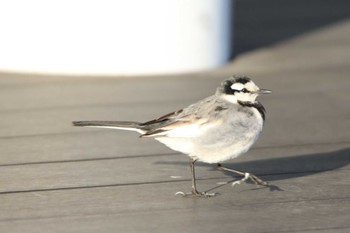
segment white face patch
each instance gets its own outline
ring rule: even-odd
[[[241,83],[235,83],[231,85],[231,89],[234,90],[241,91],[244,87],[245,86]]]
[[[256,84],[252,81],[251,81],[247,83],[246,82],[245,86],[250,92],[254,92],[259,90],[259,89]]]
[[[250,92],[255,92],[259,90],[259,89],[255,84],[254,82],[250,81],[244,84],[240,83],[235,83],[231,85],[231,89],[234,90],[241,91],[245,88]]]
[[[233,103],[238,101],[249,102],[254,102],[256,99],[258,95],[257,92],[259,89],[255,84],[254,82],[250,81],[244,84],[240,83],[235,83],[230,86],[232,90],[234,90],[238,91],[233,94],[235,95],[228,95],[226,99],[225,97],[226,100]],[[247,89],[248,92],[242,92],[243,88]]]

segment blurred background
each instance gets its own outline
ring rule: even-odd
[[[105,74],[109,75],[158,74],[190,72],[211,68],[224,63],[230,56],[231,31],[232,27],[230,18],[233,5],[231,0],[189,0],[185,1],[171,0],[166,1],[160,0],[132,0],[128,1],[116,0],[78,0],[72,1],[68,0],[56,1],[35,0],[29,1],[15,0],[2,2],[0,6],[0,27],[2,31],[2,37],[0,43],[0,68],[4,70],[73,74]]]
[[[348,18],[350,6],[349,0],[311,0],[307,1],[299,0],[235,0],[189,0],[185,1],[171,0],[166,1],[158,0],[132,0],[128,1],[114,0],[94,0],[56,1],[34,0],[29,1],[14,0],[10,1],[0,1],[0,71],[25,72],[77,75],[136,75],[175,74],[208,70],[222,65],[243,53],[262,47],[266,47],[302,34],[322,28]]]

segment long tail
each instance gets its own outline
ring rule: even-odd
[[[137,122],[125,121],[74,121],[72,122],[74,126],[87,127],[107,128],[114,129],[127,130],[139,132],[139,133],[144,134],[145,132],[146,131],[142,129],[141,123]]]

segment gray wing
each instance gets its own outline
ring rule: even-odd
[[[219,101],[214,95],[209,97],[189,106],[185,108],[163,116],[157,119],[140,124],[145,128],[142,129],[147,129],[146,133],[140,136],[142,137],[159,136],[163,136],[171,134],[181,136],[181,134],[185,134],[188,136],[196,134],[195,130],[199,131],[198,130],[200,126],[206,123],[208,126],[217,122],[215,115],[219,112],[226,109],[225,102]]]

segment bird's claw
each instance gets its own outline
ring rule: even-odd
[[[177,192],[175,194],[177,197],[177,195],[181,195],[183,197],[201,197],[208,198],[216,196],[216,193],[199,192],[198,191],[186,193],[181,191]]]
[[[240,180],[232,182],[232,186],[238,185],[244,182],[249,179],[253,182],[258,185],[267,186],[268,184],[268,183],[262,180],[256,176],[252,174],[246,172],[245,174],[244,172],[244,177]]]

